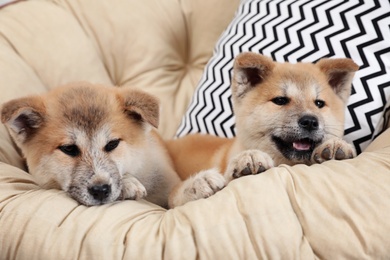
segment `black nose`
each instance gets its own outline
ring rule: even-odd
[[[319,126],[318,119],[316,117],[312,116],[303,116],[303,117],[299,119],[298,123],[300,127],[309,131],[316,130],[320,127]]]
[[[102,185],[96,185],[89,188],[88,187],[88,191],[94,198],[94,199],[102,201],[103,200],[109,196],[111,192],[111,188],[110,185],[106,184]]]

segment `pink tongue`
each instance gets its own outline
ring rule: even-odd
[[[310,142],[305,140],[299,140],[301,141],[297,141],[293,142],[293,148],[297,150],[302,151],[310,150],[311,146]]]

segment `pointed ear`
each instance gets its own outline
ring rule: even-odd
[[[140,90],[134,89],[123,89],[120,93],[123,104],[123,108],[126,114],[131,118],[139,122],[146,122],[153,126],[153,127],[157,128],[159,123],[159,100],[155,97],[147,93]]]
[[[256,53],[247,52],[239,55],[235,59],[233,73],[232,86],[232,90],[233,96],[237,97],[241,97],[248,91],[259,84],[270,75],[275,65],[271,58]]]
[[[320,68],[320,70],[327,76],[328,83],[337,95],[346,103],[351,93],[351,86],[354,74],[360,68],[353,60],[346,58],[342,58],[340,59],[322,59],[315,64]]]
[[[1,122],[6,125],[15,141],[20,144],[24,143],[33,136],[35,132],[39,129],[44,122],[45,106],[41,97],[36,96],[34,97],[29,97],[17,99],[12,100],[2,105],[1,110]]]

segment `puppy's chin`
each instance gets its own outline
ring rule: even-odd
[[[321,144],[322,139],[317,139],[305,138],[301,139],[294,137],[287,137],[283,138],[275,136],[272,136],[272,140],[276,147],[283,156],[287,159],[295,163],[308,163],[315,148],[320,142]]]

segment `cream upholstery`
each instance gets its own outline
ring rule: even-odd
[[[24,170],[23,162],[4,127],[0,125],[0,259],[196,259],[254,259],[258,258],[281,259],[386,259],[390,254],[390,152],[390,130],[381,135],[369,148],[356,159],[344,161],[334,161],[310,167],[300,165],[293,167],[281,166],[258,176],[245,177],[232,182],[223,190],[208,199],[196,201],[168,211],[145,201],[126,201],[95,207],[81,206],[61,191],[40,189]],[[124,87],[136,86],[156,95],[162,100],[162,114],[160,131],[166,139],[173,135],[192,95],[195,86],[219,36],[232,17],[239,1],[213,0],[118,0],[112,1],[80,0],[20,1],[0,9],[0,102],[24,95],[43,92],[67,82],[82,80]]]

